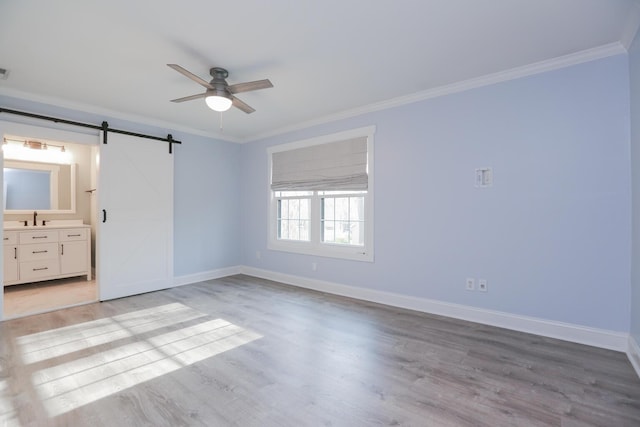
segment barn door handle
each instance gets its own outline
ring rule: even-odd
[[[106,209],[104,209],[102,210],[103,214],[103,218],[102,222],[105,223],[107,220],[107,213]]]

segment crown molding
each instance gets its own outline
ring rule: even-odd
[[[394,98],[354,109],[346,110],[338,113],[307,121],[298,124],[251,136],[241,142],[251,142],[328,123],[405,105],[499,83],[541,73],[560,69],[603,58],[628,53],[621,42],[615,42],[606,45],[514,68],[430,89],[405,96]],[[640,24],[640,16],[637,24]]]
[[[53,106],[72,110],[81,111],[93,114],[159,128],[174,131],[182,132],[194,135],[217,139],[229,142],[239,143],[241,140],[237,138],[233,138],[223,134],[215,132],[208,132],[178,124],[149,117],[125,113],[88,104],[79,103],[60,98],[46,96],[0,87],[0,95]]]

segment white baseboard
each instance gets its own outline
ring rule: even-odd
[[[213,270],[192,274],[174,277],[174,286],[181,286],[201,282],[203,281],[216,279],[238,274],[242,273],[241,272],[241,266],[232,266],[234,267],[229,267]]]
[[[629,335],[628,344],[627,355],[637,375],[640,377],[640,347],[636,341],[633,336]]]
[[[245,266],[240,266],[240,273],[252,276],[272,280],[291,285],[382,304],[465,320],[572,342],[629,353],[629,337],[628,333],[601,329],[531,317],[524,316],[416,297],[350,286]]]

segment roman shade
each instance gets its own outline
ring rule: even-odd
[[[275,191],[303,191],[322,190],[326,191],[337,190],[367,190],[368,186],[367,163],[367,137],[359,137],[351,139],[272,153],[272,173],[271,188]]]

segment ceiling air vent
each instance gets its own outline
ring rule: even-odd
[[[5,80],[7,79],[9,74],[9,70],[2,68],[0,68],[0,80]]]

